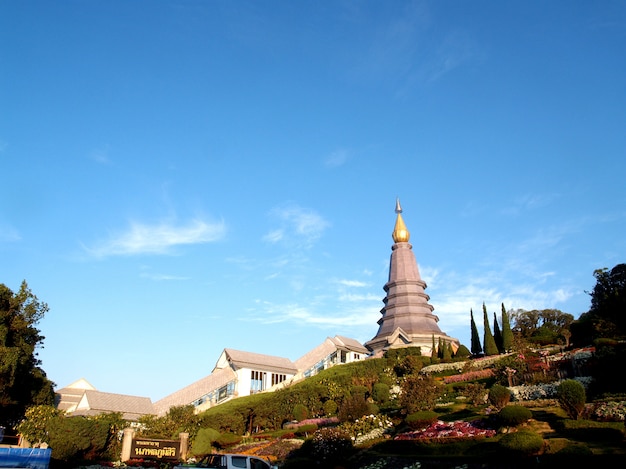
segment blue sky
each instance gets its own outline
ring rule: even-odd
[[[358,1],[44,1],[0,1],[0,281],[16,291],[23,279],[50,310],[38,326],[46,338],[39,354],[49,378],[61,387],[83,377],[101,391],[161,398],[209,374],[224,347],[297,359],[329,336],[344,335],[366,342],[377,333],[391,250],[396,198],[400,197],[413,248],[442,330],[469,346],[469,312],[487,310],[557,308],[576,317],[589,309],[594,270],[626,262],[626,3],[619,1]]]

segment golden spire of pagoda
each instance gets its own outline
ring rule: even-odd
[[[402,209],[400,203],[399,198],[397,198],[396,203],[396,207],[395,211],[397,215],[397,217],[392,237],[395,243],[404,242],[409,242],[410,234],[405,224],[401,215]]]

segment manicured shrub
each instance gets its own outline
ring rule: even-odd
[[[367,401],[362,396],[356,395],[354,396],[350,396],[345,399],[341,405],[338,412],[338,417],[341,422],[353,421],[361,417],[370,413],[370,407]]]
[[[381,382],[374,384],[372,391],[372,397],[374,401],[383,405],[389,402],[390,398],[390,390],[389,385]]]
[[[219,448],[224,448],[235,445],[241,442],[242,437],[236,434],[232,433],[224,433],[215,441],[215,445],[221,447]]]
[[[307,419],[309,415],[309,412],[307,408],[302,404],[296,404],[293,409],[293,416],[295,420],[299,421]]]
[[[572,379],[567,379],[560,383],[557,388],[557,398],[561,407],[565,410],[569,417],[576,420],[580,417],[584,409],[586,401],[586,393],[582,383]]]
[[[512,405],[502,408],[498,413],[496,419],[501,426],[512,427],[517,426],[528,421],[532,416],[531,411],[525,407],[516,405]]]
[[[461,344],[454,355],[454,358],[460,359],[464,359],[469,357],[471,354],[470,350],[464,345]]]
[[[437,381],[436,382],[432,376],[410,375],[405,377],[401,384],[400,405],[404,407],[409,414],[419,411],[429,410],[433,410],[438,400],[445,392],[445,386]]]
[[[489,390],[488,395],[488,399],[491,404],[498,410],[504,408],[509,402],[511,398],[511,394],[508,388],[499,384],[494,384]]]
[[[407,415],[405,422],[411,429],[416,430],[422,429],[427,427],[433,423],[438,420],[438,413],[431,411],[420,411]]]
[[[213,448],[212,446],[215,441],[219,439],[220,435],[220,431],[210,428],[200,428],[193,442],[191,450],[192,454],[197,457],[201,457],[212,452]]]
[[[324,414],[327,416],[335,416],[337,413],[338,407],[337,402],[331,399],[324,402],[323,407]]]
[[[503,436],[499,441],[499,445],[505,449],[520,455],[529,456],[537,454],[543,449],[544,441],[540,434],[530,431],[518,431],[513,433],[509,433]]]

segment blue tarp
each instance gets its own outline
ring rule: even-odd
[[[19,468],[42,469],[48,469],[52,450],[49,448],[45,449],[35,448],[0,448],[0,468]]]

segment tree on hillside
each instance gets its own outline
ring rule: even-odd
[[[42,345],[44,338],[35,326],[44,316],[48,309],[47,304],[40,302],[28,287],[24,280],[16,294],[4,284],[0,284],[0,409],[0,425],[11,428],[18,424],[25,414],[26,409],[33,405],[54,405],[53,383],[47,378],[45,373],[40,367],[41,362],[37,357],[36,349]]]
[[[490,328],[488,316],[486,306],[483,302],[484,327],[484,338],[483,342],[485,355],[490,356],[494,355],[498,355],[498,349],[494,338]]]
[[[618,264],[609,271],[607,268],[597,269],[593,274],[596,279],[596,284],[591,294],[591,306],[589,311],[583,314],[571,325],[572,337],[572,342],[578,346],[589,344],[597,338],[621,338],[626,336],[626,264]]]
[[[480,340],[479,335],[475,321],[473,315],[473,311],[474,310],[470,309],[471,319],[471,351],[472,355],[480,355],[483,351]]]
[[[506,310],[503,303],[501,304],[502,316],[502,344],[504,352],[508,352],[512,350],[513,346],[513,333],[510,324],[509,315]]]
[[[514,321],[513,331],[521,338],[527,341],[539,344],[553,344],[563,340],[562,331],[569,328],[574,319],[572,315],[556,309],[550,309],[526,311],[520,308],[519,310],[513,311],[511,315]]]
[[[504,353],[503,344],[502,334],[498,323],[496,314],[495,312],[493,313],[494,317],[494,339],[499,353]]]

